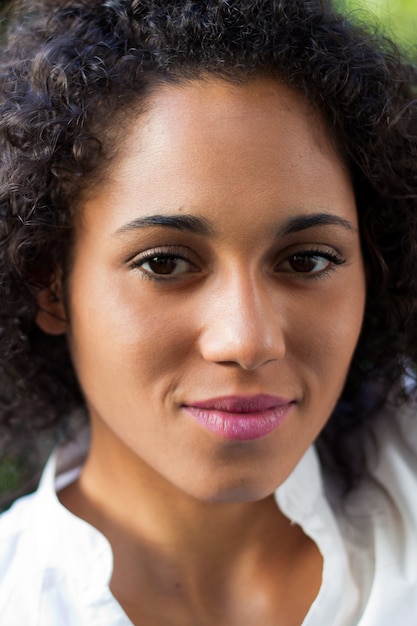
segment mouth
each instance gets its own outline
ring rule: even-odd
[[[183,409],[193,417],[195,421],[206,429],[223,439],[241,441],[248,441],[258,439],[266,436],[278,428],[284,421],[295,404],[294,400],[266,394],[260,394],[252,396],[227,396],[215,398],[183,405]]]

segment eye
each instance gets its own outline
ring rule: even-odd
[[[159,255],[151,258],[141,264],[142,269],[150,273],[161,275],[176,275],[186,273],[189,269],[189,263],[182,258],[163,255]]]
[[[289,273],[312,274],[314,275],[323,274],[329,271],[337,265],[341,265],[346,261],[336,254],[325,251],[310,250],[312,251],[301,251],[286,258],[278,267],[278,271],[288,272]]]
[[[197,272],[198,268],[189,260],[176,252],[160,251],[154,249],[143,253],[140,257],[135,259],[131,266],[140,270],[146,278],[153,280],[161,280],[180,277],[192,273]]]

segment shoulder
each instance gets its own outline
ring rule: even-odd
[[[77,561],[82,559],[90,547],[90,538],[83,539],[86,534],[83,522],[75,518],[61,506],[55,492],[55,480],[56,458],[52,457],[45,469],[37,491],[16,501],[11,508],[0,516],[0,620],[2,624],[17,626],[52,626],[63,623],[74,626],[93,622],[84,615],[89,600],[83,597],[85,582],[88,578],[85,571],[79,567]]]
[[[412,524],[417,529],[417,456],[417,404],[409,402],[399,406],[388,404],[372,423],[366,444],[367,456],[367,472],[359,486],[346,497],[330,489],[331,499],[335,493],[335,500],[343,502],[342,509],[353,514],[357,513],[364,518],[368,516],[374,521],[385,515],[390,515],[403,518],[407,524]]]
[[[367,597],[364,624],[375,624],[369,617],[378,615],[381,623],[417,623],[417,561],[415,557],[417,553],[417,408],[414,403],[397,407],[388,405],[373,425],[373,440],[369,448],[369,475],[338,511],[338,516],[349,552],[352,567],[358,574],[360,587]]]
[[[370,471],[374,478],[395,498],[400,495],[409,501],[411,493],[409,489],[417,488],[417,403],[408,403],[399,407],[391,406],[387,407],[381,417],[374,425],[374,436],[376,444],[376,453],[371,461]],[[417,515],[417,502],[415,502],[416,508]],[[415,503],[410,501],[411,506]]]
[[[18,552],[20,546],[28,541],[32,531],[32,522],[36,506],[36,498],[34,493],[18,500],[5,512],[0,515],[0,580]]]
[[[353,623],[368,626],[395,624],[411,625],[417,624],[417,498],[417,406],[411,403],[403,406],[387,405],[370,427],[372,436],[367,443],[368,472],[358,486],[349,494],[341,493],[331,475],[325,475],[325,491],[336,520],[340,538],[340,551],[343,555],[347,569],[343,575],[344,587],[348,585],[350,576],[355,590],[358,616]],[[336,580],[342,570],[331,566],[332,576]]]
[[[24,619],[29,619],[30,612],[37,610],[34,604],[40,582],[39,572],[37,567],[38,559],[36,553],[38,549],[33,522],[36,515],[37,502],[36,495],[32,494],[16,501],[11,508],[0,516],[0,613],[7,624],[7,619],[19,620],[8,623],[24,624]]]

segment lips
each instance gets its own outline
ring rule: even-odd
[[[183,406],[186,412],[192,416],[196,422],[211,432],[224,439],[246,441],[257,439],[266,436],[278,428],[286,418],[295,403],[293,400],[266,394],[259,394],[254,396],[225,396],[187,404]]]

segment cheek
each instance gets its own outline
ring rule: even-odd
[[[124,281],[123,277],[113,281],[109,276],[102,278],[96,274],[89,275],[75,270],[73,277],[73,289],[71,295],[71,325],[70,342],[74,363],[83,387],[99,387],[98,391],[101,395],[104,389],[113,387],[115,383],[121,386],[134,378],[142,388],[148,384],[156,384],[167,372],[171,372],[179,367],[181,357],[189,348],[191,334],[187,325],[187,317],[182,309],[174,306],[163,306],[152,297],[146,297],[146,290],[135,289],[135,281]]]
[[[300,301],[297,311],[292,317],[292,343],[290,350],[296,367],[300,366],[307,371],[312,378],[316,387],[332,389],[336,395],[341,392],[360,333],[362,325],[365,305],[365,282],[361,271],[349,284],[340,286],[336,289],[322,290],[320,299],[309,298],[308,302]]]

